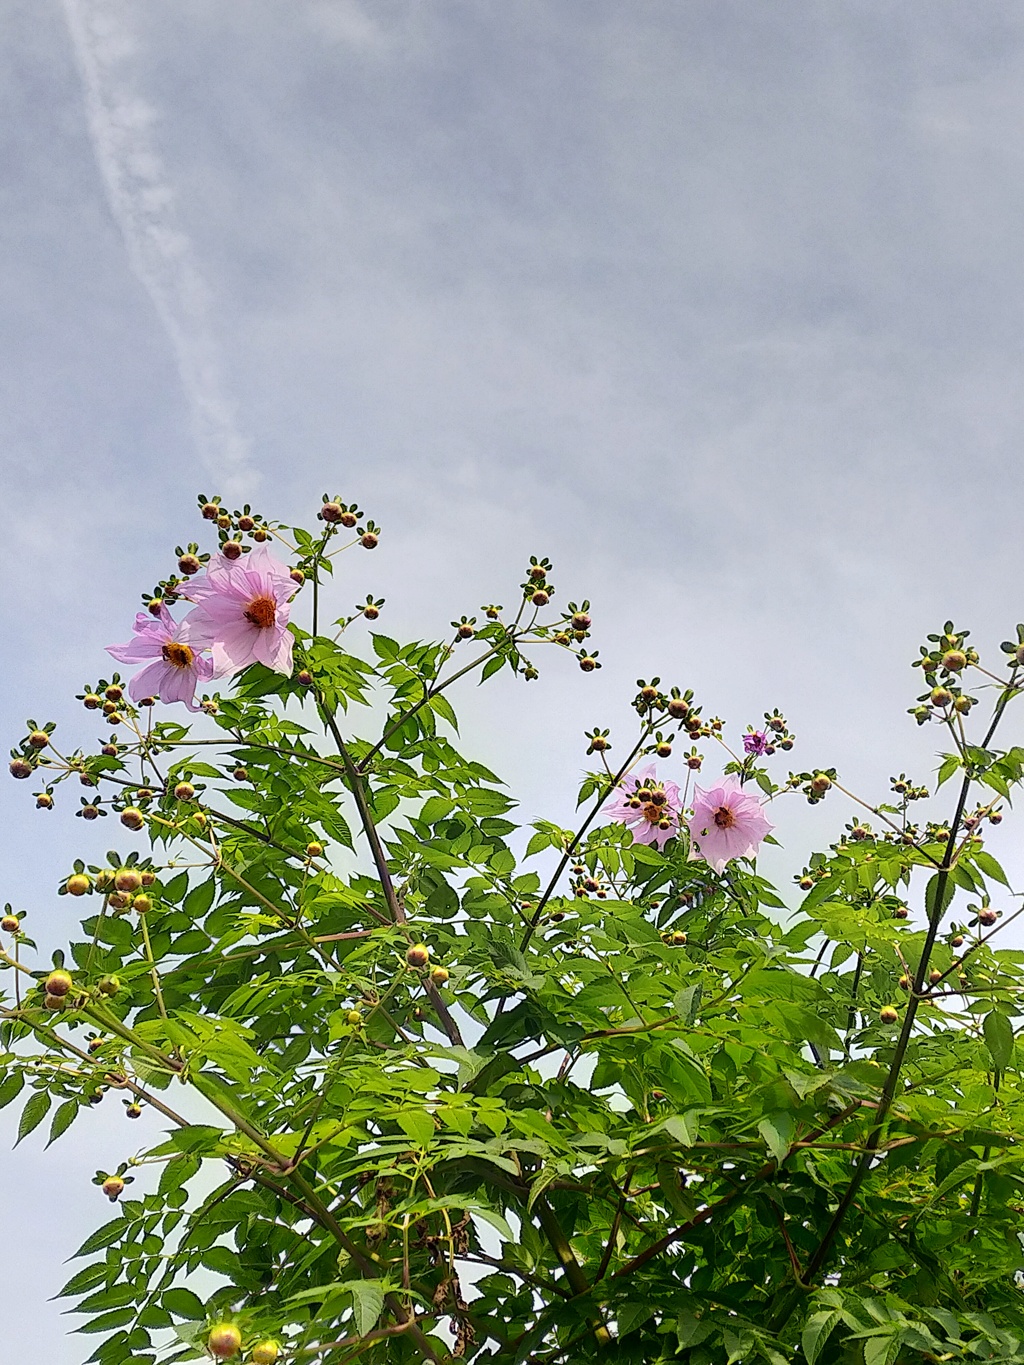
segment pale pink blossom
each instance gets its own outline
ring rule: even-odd
[[[155,617],[148,613],[139,613],[136,618],[133,638],[125,644],[108,646],[106,651],[121,663],[147,663],[128,683],[128,695],[136,701],[157,695],[164,703],[182,702],[192,711],[198,710],[194,697],[197,683],[209,681],[213,675],[213,662],[199,652],[209,643],[209,638],[192,620],[192,613],[181,622],[176,622],[165,607],[161,607],[159,615]]]
[[[195,623],[194,628],[207,633],[212,641],[214,676],[218,677],[237,672],[257,662],[286,675],[291,674],[293,638],[288,628],[291,599],[297,589],[287,566],[272,555],[263,543],[242,559],[230,560],[219,554],[212,560],[204,577],[188,583],[183,591],[197,605],[185,620]]]
[[[727,776],[710,789],[695,788],[693,813],[688,822],[692,850],[720,874],[724,871],[726,863],[738,857],[749,857],[756,854],[758,846],[774,827],[765,817],[760,802],[754,795],[744,792],[735,776]]]
[[[678,833],[681,800],[679,786],[670,780],[657,780],[655,766],[651,764],[638,772],[623,779],[614,795],[605,808],[605,813],[613,820],[626,824],[632,831],[634,841],[659,847]]]

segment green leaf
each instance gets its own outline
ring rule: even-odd
[[[384,1302],[384,1291],[379,1282],[372,1280],[353,1281],[349,1286],[352,1294],[356,1329],[360,1336],[364,1336],[375,1327],[383,1310]]]
[[[25,1084],[24,1074],[19,1071],[13,1071],[6,1076],[0,1084],[0,1108],[4,1107],[16,1098]]]
[[[206,1310],[204,1304],[194,1292],[183,1287],[169,1289],[162,1297],[162,1305],[170,1313],[177,1317],[195,1321],[203,1319],[206,1315]]]
[[[801,1338],[801,1345],[808,1365],[814,1365],[827,1342],[828,1338],[842,1316],[838,1310],[826,1310],[812,1314],[805,1325]]]
[[[795,1134],[795,1125],[792,1115],[784,1111],[777,1111],[764,1117],[758,1124],[758,1129],[772,1154],[780,1163],[787,1155]]]
[[[925,897],[926,911],[930,921],[941,918],[950,904],[955,893],[955,885],[948,873],[940,871],[934,874],[927,884]]]
[[[80,1106],[77,1100],[71,1099],[62,1104],[55,1113],[51,1125],[47,1147],[63,1134],[74,1121],[80,1111]]]
[[[984,875],[1009,887],[1010,883],[1001,866],[995,858],[985,850],[981,849],[972,854],[974,863]]]
[[[212,906],[216,891],[216,884],[214,878],[211,874],[207,879],[199,883],[190,891],[183,904],[183,912],[194,920],[199,920],[207,913]]]
[[[983,1024],[983,1035],[996,1070],[1005,1070],[1012,1060],[1014,1047],[1014,1032],[1009,1019],[999,1011],[993,1011],[986,1015]]]
[[[119,1214],[116,1218],[103,1225],[92,1234],[79,1248],[74,1254],[73,1259],[91,1254],[106,1247],[115,1241],[127,1230],[128,1224],[123,1214]]]
[[[16,1146],[39,1125],[51,1106],[51,1099],[49,1093],[45,1091],[38,1091],[29,1098],[23,1110],[19,1124]]]
[[[426,1147],[432,1143],[435,1133],[434,1121],[430,1114],[422,1110],[407,1110],[400,1112],[397,1116],[397,1122],[410,1139],[419,1146]]]

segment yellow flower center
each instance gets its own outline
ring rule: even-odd
[[[661,806],[651,802],[644,807],[643,813],[646,820],[653,824],[657,824],[664,818],[665,813]]]
[[[274,599],[268,596],[259,596],[250,601],[244,613],[245,619],[255,626],[260,629],[268,629],[275,624],[277,607]]]
[[[178,642],[168,642],[162,646],[162,656],[164,660],[179,669],[186,669],[191,667],[194,661],[194,652],[188,645]]]
[[[720,829],[728,829],[732,827],[736,824],[736,819],[731,809],[723,805],[718,808],[714,815],[714,823]]]

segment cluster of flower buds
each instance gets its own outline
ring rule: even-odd
[[[907,778],[906,774],[901,773],[898,777],[890,778],[891,787],[894,793],[901,797],[904,803],[928,798],[929,792],[925,786],[916,786]]]
[[[40,727],[34,720],[27,720],[26,725],[27,735],[16,748],[12,749],[9,770],[14,779],[24,780],[33,774],[40,764],[47,765],[49,760],[42,755],[49,746],[55,726],[51,721]],[[38,794],[36,804],[40,804]],[[41,803],[52,805],[52,800],[48,803]]]
[[[667,946],[676,947],[681,947],[686,945],[687,941],[687,933],[681,930],[666,930],[661,935],[662,940]]]
[[[356,504],[349,505],[341,501],[340,497],[331,497],[325,492],[322,496],[322,505],[317,514],[317,519],[333,527],[339,526],[348,529],[356,528],[362,515]]]
[[[249,504],[245,504],[242,509],[229,513],[222,504],[219,495],[210,500],[203,493],[197,497],[202,519],[216,523],[221,541],[230,540],[237,542],[237,534],[250,536],[255,543],[264,543],[270,536],[273,529],[258,513],[253,512]],[[229,558],[240,557],[241,549],[236,554],[229,554]]]
[[[133,719],[138,715],[138,711],[126,697],[125,686],[119,673],[114,673],[110,681],[101,678],[94,686],[87,684],[82,694],[77,694],[77,699],[81,701],[86,709],[101,711],[106,723],[114,727],[122,724],[126,719]],[[140,706],[152,705],[152,699],[146,698],[139,702]]]
[[[764,712],[765,728],[769,735],[769,741],[773,748],[777,748],[787,752],[793,749],[796,738],[795,734],[790,730],[784,717],[776,708],[771,712]]]
[[[532,555],[525,579],[520,586],[525,600],[538,608],[546,606],[555,593],[554,585],[548,579],[553,566],[546,556],[541,561]]]
[[[956,631],[951,621],[946,621],[942,634],[931,634],[927,637],[929,644],[920,646],[920,657],[913,661],[913,666],[923,669],[928,690],[917,697],[917,705],[908,709],[920,726],[932,719],[947,722],[955,715],[966,715],[977,700],[964,691],[957,680],[967,667],[977,664],[979,660],[978,652],[966,643],[968,631]],[[1004,644],[1003,649],[1015,653],[1017,647]]]
[[[601,878],[591,871],[583,864],[575,864],[571,870],[571,884],[574,896],[578,899],[587,899],[592,896],[602,900],[607,898],[609,893],[609,886]]]
[[[817,882],[827,877],[829,873],[827,866],[823,862],[815,866],[805,866],[800,873],[793,878],[801,890],[810,891]]]
[[[582,644],[589,636],[592,623],[589,600],[585,600],[581,605],[569,601],[557,628],[553,632],[552,637],[555,642],[565,647]],[[587,651],[578,651],[581,658],[586,656]]]
[[[791,790],[800,789],[806,796],[810,804],[815,804],[824,799],[836,779],[837,774],[834,768],[814,772],[792,773],[788,777],[786,787]]]

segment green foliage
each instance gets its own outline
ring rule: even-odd
[[[872,806],[881,834],[858,822],[796,878],[807,892],[795,915],[745,858],[718,873],[692,856],[686,829],[654,848],[600,815],[621,777],[671,735],[721,744],[721,722],[703,722],[689,695],[640,684],[637,739],[617,767],[607,764],[607,731],[595,731],[602,764],[583,781],[584,814],[576,831],[539,820],[523,833],[497,776],[459,752],[448,683],[505,666],[530,678],[529,642],[583,645],[574,609],[546,625],[531,611],[472,630],[464,617],[460,647],[371,637],[372,659],[358,658],[315,628],[295,629],[297,662],[311,683],[251,665],[195,731],[122,707],[133,725],[113,758],[46,751],[47,781],[94,777],[112,808],[145,811],[136,849],[92,869],[81,938],[65,950],[75,984],[54,1007],[22,927],[2,961],[10,987],[2,1005],[0,1106],[22,1097],[19,1142],[53,1110],[49,1141],[111,1090],[165,1117],[166,1139],[112,1172],[96,1174],[117,1210],[76,1252],[86,1263],[64,1285],[102,1364],[202,1359],[211,1323],[237,1321],[244,1345],[279,1339],[285,1361],[590,1361],[841,1365],[946,1360],[1024,1361],[1021,1293],[1024,1105],[1015,1036],[1024,954],[996,947],[988,887],[1008,884],[981,833],[1024,771],[1024,751],[992,747],[1017,677],[1017,658],[980,745],[963,739],[962,668],[978,666],[949,624],[920,661],[954,748],[939,777],[961,781],[949,823],[912,824],[921,789],[894,778],[895,803]],[[727,769],[772,798],[820,799],[837,780],[832,768],[776,782],[757,755],[729,753]],[[307,584],[320,585],[336,527],[294,539]],[[523,587],[527,604],[551,566],[533,561]],[[142,889],[122,896],[115,876],[137,869]],[[347,717],[372,702],[373,738]],[[776,711],[767,733],[789,737]]]

